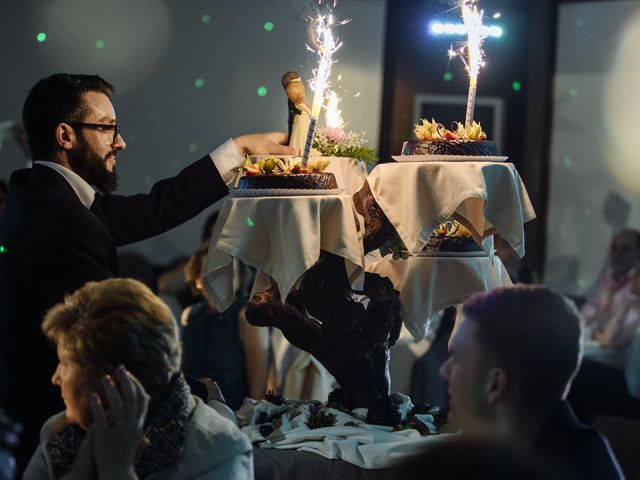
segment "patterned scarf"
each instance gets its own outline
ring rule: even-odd
[[[134,463],[135,471],[139,478],[144,478],[165,467],[176,463],[181,454],[186,436],[187,426],[191,410],[189,406],[190,390],[182,374],[178,373],[173,378],[170,384],[157,400],[151,402],[144,429],[144,447],[139,450]],[[47,449],[53,465],[56,477],[60,477],[71,469],[86,432],[78,424],[69,424],[60,431],[52,435],[47,444]]]

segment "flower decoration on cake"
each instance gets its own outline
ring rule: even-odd
[[[283,158],[277,157],[269,157],[253,163],[250,158],[246,159],[244,164],[239,169],[240,173],[250,176],[257,175],[289,175],[298,174],[319,173],[324,171],[330,163],[330,159],[312,159],[304,166],[300,157],[287,157]]]
[[[455,126],[453,131],[445,128],[442,124],[437,122],[433,118],[430,123],[428,120],[423,119],[421,124],[416,124],[414,132],[418,140],[423,141],[449,141],[454,140],[477,141],[484,141],[487,137],[479,122],[472,121],[470,125],[466,127],[461,122],[454,122]]]
[[[319,152],[324,156],[343,157],[347,157],[361,160],[367,163],[376,162],[378,159],[374,150],[364,146],[365,142],[365,132],[346,131],[338,127],[324,127],[316,130],[313,144],[313,148]]]

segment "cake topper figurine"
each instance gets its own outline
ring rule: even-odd
[[[294,147],[299,153],[304,147],[306,138],[310,122],[310,111],[308,106],[305,102],[305,88],[300,76],[296,71],[289,71],[282,76],[282,84],[285,89],[288,100],[288,122],[289,146]]]

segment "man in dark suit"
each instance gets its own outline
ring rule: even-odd
[[[101,280],[118,274],[116,247],[145,239],[164,232],[188,220],[228,193],[226,184],[233,175],[233,169],[243,163],[245,154],[291,154],[293,150],[285,146],[286,135],[278,133],[244,135],[228,141],[210,154],[187,167],[174,177],[157,182],[148,194],[125,196],[112,194],[117,185],[116,165],[118,154],[126,148],[111,100],[113,87],[99,76],[55,74],[38,82],[28,95],[23,108],[23,122],[34,162],[33,168],[16,171],[11,177],[6,211],[0,227],[0,361],[7,362],[10,378],[5,403],[9,412],[25,426],[18,459],[27,459],[37,443],[38,429],[45,419],[62,407],[57,390],[49,381],[57,365],[55,353],[40,330],[40,323],[47,309],[90,280]]]
[[[450,422],[470,437],[483,437],[504,442],[525,455],[541,457],[542,461],[555,465],[555,471],[564,473],[561,478],[600,479],[623,479],[622,472],[607,442],[598,432],[579,423],[565,398],[581,359],[582,320],[573,303],[562,296],[543,287],[520,285],[476,294],[463,306],[463,319],[450,341],[451,355],[440,371],[449,384]]]

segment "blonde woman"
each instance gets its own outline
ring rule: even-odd
[[[252,447],[236,425],[191,393],[180,371],[181,351],[176,322],[167,306],[142,283],[131,279],[110,279],[100,282],[90,282],[48,312],[42,326],[44,333],[56,344],[59,363],[51,382],[60,387],[66,410],[50,418],[42,428],[41,441],[27,468],[24,479],[92,478],[147,479],[253,479]]]

